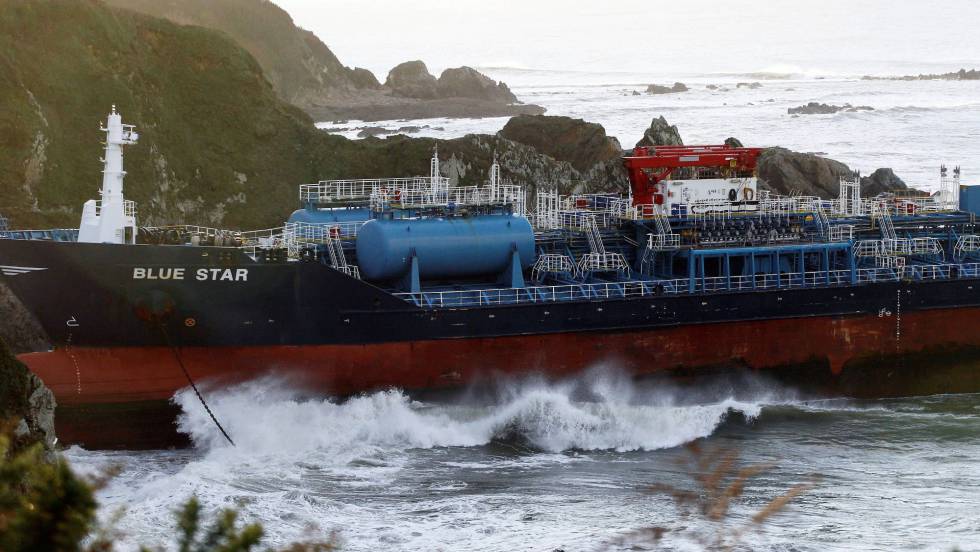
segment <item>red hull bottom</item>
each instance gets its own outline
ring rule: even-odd
[[[667,376],[676,379],[735,369],[764,371],[768,376],[815,392],[859,396],[884,396],[980,391],[980,333],[974,328],[980,309],[911,312],[899,318],[884,312],[881,316],[824,317],[684,326],[634,332],[561,334],[407,342],[364,345],[280,346],[181,348],[180,355],[195,381],[213,386],[227,386],[268,375],[281,377],[310,392],[343,396],[389,387],[417,390],[456,388],[493,376],[511,377],[538,374],[551,378],[569,377],[595,365],[610,364],[634,376]],[[62,442],[79,442],[91,447],[142,447],[162,424],[174,435],[172,420],[178,410],[167,401],[188,383],[171,349],[163,347],[135,348],[75,348],[20,355],[54,392],[59,403],[58,430]]]

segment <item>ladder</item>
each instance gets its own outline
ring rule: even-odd
[[[348,265],[341,240],[340,226],[331,226],[328,230],[326,242],[326,247],[329,257],[331,266],[336,269],[360,280],[360,278],[358,266]]]

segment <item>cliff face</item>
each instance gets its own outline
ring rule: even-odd
[[[467,66],[448,70],[438,79],[428,74],[422,61],[408,62],[392,70],[388,83],[381,85],[373,74],[364,68],[347,68],[316,35],[295,25],[289,14],[268,0],[104,0],[110,5],[169,20],[182,25],[195,25],[222,32],[250,53],[257,61],[278,95],[288,103],[297,106],[318,119],[352,118],[370,120],[403,118],[493,116],[544,112],[540,107],[520,105],[504,83],[499,84]]]
[[[55,439],[54,422],[55,399],[51,391],[32,373],[10,353],[4,341],[0,338],[0,422],[17,420],[17,424],[14,428],[15,449],[38,442],[44,443],[46,448],[53,448]]]

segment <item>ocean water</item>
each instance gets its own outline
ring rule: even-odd
[[[860,74],[847,76],[800,72],[800,68],[778,67],[765,72],[738,74],[676,74],[656,76],[640,73],[526,70],[509,68],[482,68],[490,77],[507,82],[522,101],[545,106],[548,114],[571,116],[600,124],[626,148],[634,146],[654,117],[662,116],[678,128],[686,144],[719,143],[733,135],[749,146],[783,146],[794,150],[819,153],[848,164],[865,175],[880,167],[890,167],[910,186],[931,191],[938,188],[940,165],[961,166],[963,184],[980,184],[980,81],[896,81],[862,80]],[[320,127],[354,138],[361,126],[380,126],[394,130],[401,127],[430,125],[412,136],[450,138],[472,133],[497,133],[508,118],[385,121],[366,123],[355,121],[320,123]],[[786,110],[812,101],[838,105],[871,106],[873,111],[845,112],[829,115],[789,115]],[[691,88],[690,92],[651,96],[644,93],[648,83],[670,84],[681,81]],[[738,83],[759,83],[759,88],[738,87]],[[710,83],[725,90],[707,90]]]
[[[607,367],[565,382],[513,381],[491,399],[417,402],[395,389],[343,401],[303,398],[269,379],[209,395],[212,407],[239,446],[227,445],[190,392],[174,398],[188,412],[179,422],[196,444],[191,450],[129,453],[68,450],[73,466],[91,473],[116,465],[122,472],[99,494],[103,519],[115,521],[124,549],[165,541],[172,532],[174,509],[195,494],[209,513],[229,506],[240,510],[245,520],[263,522],[272,545],[333,535],[345,550],[700,550],[698,543],[719,531],[719,524],[696,514],[685,516],[670,496],[649,490],[655,485],[693,490],[690,441],[706,452],[737,452],[741,466],[765,464],[771,467],[750,480],[721,526],[727,531],[743,531],[737,550],[980,550],[980,395],[936,396],[873,401],[805,400],[792,390],[759,382],[735,387],[715,386],[710,395],[631,382]],[[815,485],[760,527],[749,518],[795,485],[817,481]],[[669,530],[658,544],[647,541],[637,532],[654,526]]]

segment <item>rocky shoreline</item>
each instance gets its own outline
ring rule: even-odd
[[[957,71],[938,74],[925,74],[898,76],[878,76],[866,75],[862,77],[862,80],[882,80],[905,81],[942,80],[952,80],[961,81],[980,80],[980,70],[974,69],[969,70],[962,68]]]

